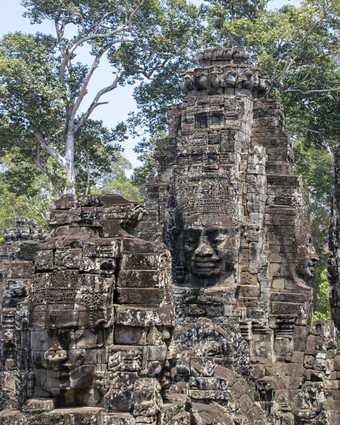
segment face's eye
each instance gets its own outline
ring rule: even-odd
[[[210,230],[206,232],[209,242],[214,246],[219,245],[224,242],[225,242],[227,235],[227,229],[213,229],[215,230]]]
[[[184,235],[184,240],[185,246],[187,249],[191,249],[195,247],[198,244],[201,232],[199,231],[192,230],[187,232]]]
[[[61,347],[65,350],[69,350],[69,346],[72,341],[72,335],[74,335],[74,333],[72,329],[66,328],[68,329],[63,329],[57,330],[56,329],[55,334]]]
[[[215,238],[215,242],[219,244],[225,241],[226,239],[226,235],[220,234],[218,234]]]

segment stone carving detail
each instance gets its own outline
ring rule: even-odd
[[[199,54],[198,58],[201,68],[191,69],[187,70],[184,75],[181,86],[184,93],[188,95],[195,95],[195,91],[207,92],[208,94],[231,93],[253,93],[256,97],[265,94],[269,88],[269,82],[264,72],[258,68],[251,65],[248,53],[240,49],[209,49]],[[219,116],[216,112],[213,116],[213,120],[217,121]]]
[[[199,55],[200,67],[187,71],[183,78],[184,101],[168,110],[169,136],[157,143],[155,157],[159,164],[159,174],[148,181],[145,191],[145,208],[118,195],[66,196],[55,203],[49,218],[51,232],[47,238],[33,222],[5,232],[6,243],[1,246],[2,336],[1,405],[0,422],[6,424],[34,425],[39,424],[153,425],[324,424],[334,425],[340,423],[340,354],[333,323],[320,321],[311,324],[312,290],[309,284],[316,258],[310,235],[301,180],[292,174],[293,156],[290,142],[285,132],[282,106],[279,102],[260,98],[266,93],[268,82],[264,72],[252,66],[247,53],[237,49],[209,49]],[[333,290],[333,314],[337,325],[337,217],[335,213],[331,235],[331,267]]]

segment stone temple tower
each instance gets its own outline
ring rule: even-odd
[[[284,122],[282,107],[278,101],[260,99],[266,94],[269,84],[264,73],[252,65],[246,52],[233,49],[210,49],[199,55],[200,67],[186,71],[181,86],[186,95],[182,105],[171,108],[169,114],[169,137],[160,141],[156,152],[160,165],[160,174],[147,184],[147,206],[150,212],[140,229],[140,235],[149,239],[163,238],[172,254],[174,281],[181,295],[180,316],[188,320],[203,316],[223,320],[231,318],[242,322],[243,333],[266,333],[267,329],[262,329],[262,320],[275,322],[275,333],[285,338],[292,338],[297,317],[303,313],[306,319],[310,313],[304,303],[310,303],[312,291],[305,283],[312,275],[316,255],[312,246],[300,180],[292,173],[293,157],[291,144],[283,128]]]
[[[284,129],[284,119],[282,103],[266,99],[269,83],[264,72],[252,65],[248,53],[238,49],[209,49],[198,55],[199,67],[187,71],[183,76],[182,89],[185,94],[182,104],[171,107],[168,114],[169,136],[158,142],[155,155],[159,165],[159,174],[147,182],[146,189],[146,203],[148,214],[139,226],[139,236],[151,240],[163,240],[171,251],[173,265],[174,295],[177,325],[174,344],[183,348],[185,336],[190,340],[197,338],[190,355],[187,350],[183,356],[197,358],[198,347],[218,334],[217,326],[236,339],[230,343],[236,350],[228,361],[239,374],[237,379],[241,382],[240,362],[248,371],[256,364],[256,392],[268,411],[275,409],[287,423],[298,423],[296,417],[303,423],[314,423],[311,418],[326,421],[325,406],[320,401],[324,396],[323,385],[314,383],[326,380],[325,367],[318,365],[315,348],[305,344],[313,339],[315,334],[330,335],[322,326],[311,328],[312,290],[308,283],[313,274],[316,255],[312,244],[301,181],[293,172],[293,153],[291,143]],[[201,384],[195,387],[189,381],[185,390],[200,403],[215,402],[220,397],[209,390],[208,376],[200,376]],[[199,360],[207,365],[213,358],[203,354]],[[320,402],[312,403],[306,402],[308,392]],[[177,352],[177,369],[184,368]],[[237,343],[238,337],[247,342],[246,347]],[[176,380],[186,381],[179,371]],[[323,378],[313,370],[323,370]],[[244,355],[242,361],[237,355],[241,350]],[[192,368],[188,375],[199,373]],[[197,337],[193,337],[193,326]],[[209,338],[205,335],[210,328]]]

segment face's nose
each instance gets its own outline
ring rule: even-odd
[[[67,357],[67,353],[66,351],[62,349],[58,350],[52,350],[50,349],[45,352],[44,357],[44,358],[48,363],[51,367],[55,367],[66,361]]]
[[[58,367],[61,364],[66,361],[67,357],[67,352],[60,345],[57,339],[58,338],[54,338],[52,342],[51,347],[47,350],[46,350],[44,354],[44,358],[48,365],[52,368]]]
[[[194,256],[198,256],[202,257],[213,256],[215,253],[213,249],[210,244],[206,235],[202,235],[200,239],[199,244],[195,251],[194,252]]]
[[[309,263],[314,266],[315,266],[315,264],[319,259],[319,258],[313,246],[311,246],[311,248],[309,250]]]

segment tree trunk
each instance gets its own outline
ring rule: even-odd
[[[76,194],[76,178],[77,172],[75,167],[74,158],[74,130],[69,130],[66,137],[66,150],[65,154],[66,164],[66,185],[64,189],[63,194]]]

